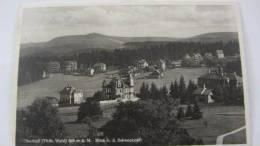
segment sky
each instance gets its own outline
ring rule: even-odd
[[[230,5],[150,5],[126,6],[120,5],[122,6],[77,6],[55,7],[49,7],[27,8],[23,11],[22,31],[21,40],[22,43],[37,42],[43,42],[48,41],[56,37],[67,35],[83,35],[91,33],[99,33],[107,35],[140,37],[147,36],[159,36],[181,38],[188,37],[200,34],[212,32],[237,32],[235,8]]]

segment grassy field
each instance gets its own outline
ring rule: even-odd
[[[107,78],[111,78],[117,71],[111,71],[106,73],[98,74],[92,77],[84,76],[78,76],[58,74],[54,74],[49,78],[38,81],[27,85],[19,86],[18,88],[17,101],[18,107],[23,107],[28,105],[32,103],[36,98],[41,97],[51,96],[59,98],[59,91],[64,88],[65,85],[70,84],[75,87],[84,90],[84,96],[92,96],[96,91],[101,90],[103,80]],[[197,81],[197,77],[207,72],[207,68],[178,68],[174,69],[170,69],[165,72],[165,77],[162,79],[147,79],[147,76],[151,73],[145,73],[137,77],[135,81],[135,88],[138,93],[142,82],[150,83],[154,82],[157,86],[161,87],[161,86],[165,85],[169,86],[170,82],[180,78],[181,75],[183,75],[187,84],[188,80]]]
[[[187,120],[183,122],[183,126],[187,129],[190,135],[195,138],[202,138],[205,144],[216,144],[217,137],[221,135],[229,132],[244,126],[245,122],[244,113],[244,109],[240,106],[205,106],[201,108],[203,115],[203,119],[195,120]],[[81,123],[76,123],[77,117],[78,106],[72,107],[59,108],[61,118],[65,125],[66,131],[68,137],[87,137],[88,125]],[[224,144],[231,144],[246,143],[245,130],[226,137],[224,140]],[[108,121],[112,119],[112,113],[114,113],[115,108],[101,107],[103,110],[103,118],[97,121],[92,124],[96,127],[100,127]],[[203,121],[207,121],[207,128],[204,124]]]
[[[65,128],[66,136],[70,138],[87,138],[88,136],[88,125],[83,123],[76,123],[77,117],[77,113],[79,106],[74,106],[72,107],[65,107],[59,108],[59,111],[61,119],[65,126]],[[113,114],[115,110],[114,105],[112,108],[107,106],[102,106],[101,108],[103,111],[103,117],[97,121],[93,122],[93,126],[98,128],[105,124],[107,121],[112,120],[112,114]]]
[[[224,144],[238,144],[245,143],[246,141],[246,130],[243,130],[239,132],[231,135],[224,138]]]
[[[224,134],[239,128],[245,125],[244,109],[240,106],[204,106],[206,107],[202,107],[203,117],[203,119],[195,120],[188,120],[184,122],[184,127],[187,128],[190,135],[195,138],[201,138],[204,142],[206,144],[216,144],[217,135],[218,136]],[[231,135],[226,138],[228,139],[223,141],[227,144],[238,143],[245,143],[245,133],[244,136],[242,131],[241,134],[237,134]],[[206,127],[203,121],[207,121],[207,125]],[[233,115],[229,113],[234,113],[234,115]]]

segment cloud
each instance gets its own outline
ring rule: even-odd
[[[108,35],[129,36],[158,36],[181,37],[185,37],[208,32],[227,31],[237,31],[235,20],[235,12],[233,7],[228,5],[155,5],[145,6],[139,5],[137,6],[94,6],[52,7],[28,8],[24,10],[22,38],[22,42],[32,42],[47,41],[55,37],[65,35],[85,34],[93,32],[103,33]]]

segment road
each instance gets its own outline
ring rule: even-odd
[[[233,134],[243,130],[247,127],[245,126],[242,127],[237,129],[230,132],[224,134],[217,137],[216,144],[218,145],[222,145],[223,143],[223,141],[225,137]]]

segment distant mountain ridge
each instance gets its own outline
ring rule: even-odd
[[[178,41],[183,42],[214,42],[221,41],[226,42],[236,40],[238,40],[238,36],[237,32],[219,32],[215,33],[211,33],[203,34],[187,38],[182,38],[160,37],[130,37],[110,36],[97,33],[92,33],[85,35],[75,35],[58,37],[51,40],[47,42],[33,43],[21,44],[20,57],[31,55],[41,56],[56,55],[61,55],[79,52],[85,52],[93,50],[101,49],[112,50],[118,48],[122,48],[127,47],[124,45],[128,43],[139,42],[174,42]]]

